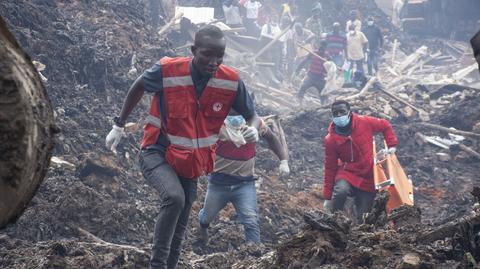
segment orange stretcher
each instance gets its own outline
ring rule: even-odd
[[[396,155],[385,154],[386,156],[381,160],[377,159],[376,147],[374,141],[373,145],[374,163],[374,177],[375,187],[378,192],[388,191],[389,195],[389,199],[387,203],[387,212],[389,213],[394,209],[402,205],[414,205],[413,190],[413,186],[412,182],[405,173],[398,160]],[[384,140],[385,150],[388,148]]]

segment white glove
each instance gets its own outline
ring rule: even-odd
[[[255,127],[251,126],[248,126],[242,130],[242,133],[247,143],[255,142],[258,142],[259,138],[259,134],[257,129]]]
[[[116,148],[120,141],[123,136],[125,136],[125,132],[123,127],[119,127],[115,125],[114,125],[112,129],[109,133],[106,138],[106,147],[108,148],[116,154],[117,153]]]
[[[389,149],[388,147],[387,153],[391,155],[394,155],[396,152],[396,147],[390,147]]]
[[[394,155],[396,152],[396,147],[391,147],[387,149],[383,149],[378,152],[376,156],[377,160],[382,160],[386,158],[388,154],[389,155]]]
[[[288,160],[281,160],[280,162],[279,171],[280,177],[285,177],[289,175],[290,173],[290,169],[288,164]]]

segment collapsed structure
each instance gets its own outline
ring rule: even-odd
[[[294,101],[295,83],[276,88],[258,81],[258,74],[251,74],[247,62],[237,62],[251,91],[255,94],[259,112],[263,116],[275,114],[281,121],[288,145],[292,174],[289,178],[278,180],[270,152],[261,149],[257,157],[260,218],[263,246],[244,246],[239,225],[229,225],[236,220],[231,208],[224,211],[212,227],[212,242],[206,250],[195,243],[196,217],[192,219],[180,268],[470,268],[480,257],[478,245],[479,219],[476,196],[469,193],[477,183],[479,153],[479,100],[478,79],[470,49],[465,43],[441,40],[413,41],[396,33],[386,20],[381,20],[390,37],[380,74],[361,89],[341,88],[331,96],[347,96],[356,111],[390,119],[400,140],[399,159],[414,182],[417,208],[403,208],[388,217],[381,215],[383,199],[379,198],[369,224],[355,227],[342,215],[328,216],[319,212],[322,203],[323,151],[321,140],[326,135],[330,117],[327,106],[321,106],[312,95],[302,109]],[[175,55],[175,48],[165,36],[160,36],[148,26],[146,1],[115,1],[106,0],[87,3],[53,3],[30,1],[1,2],[0,10],[16,37],[32,58],[47,66],[41,72],[54,107],[56,122],[60,129],[47,178],[25,213],[18,221],[0,232],[0,268],[142,268],[148,265],[149,245],[157,208],[157,195],[146,185],[136,164],[137,143],[145,116],[135,112],[130,119],[141,119],[130,124],[128,137],[120,147],[118,156],[112,156],[104,146],[104,137],[110,127],[110,111],[121,109],[112,105],[118,104],[135,76],[162,56]],[[375,6],[372,0],[345,4],[341,17],[347,10]],[[206,184],[200,184],[200,196],[194,206],[193,216],[201,207]],[[149,102],[145,100],[142,106],[147,107]],[[232,55],[237,50],[231,45]]]

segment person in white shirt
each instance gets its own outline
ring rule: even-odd
[[[237,0],[226,0],[224,1],[223,2],[223,9],[226,22],[227,25],[233,28],[240,27],[242,26],[242,18],[241,18]]]
[[[281,30],[278,24],[275,19],[275,17],[270,17],[268,18],[267,19],[267,23],[263,25],[261,30],[260,37],[266,37],[272,39],[274,39],[277,35],[281,33]]]
[[[255,0],[248,0],[244,3],[244,7],[246,8],[246,17],[244,23],[247,33],[253,36],[258,36],[258,29],[259,29],[256,22],[257,21],[259,9],[263,6],[262,5],[259,1]]]
[[[395,25],[397,27],[401,28],[402,24],[402,22],[400,16],[401,11],[404,5],[404,0],[393,0],[392,17],[391,16],[392,24]]]
[[[347,33],[350,29],[350,26],[353,25],[355,26],[355,30],[358,32],[360,32],[362,27],[362,23],[358,18],[358,14],[356,10],[352,10],[351,12],[350,10],[350,19],[347,21],[346,26],[346,31]]]
[[[368,46],[368,40],[364,34],[360,31],[357,31],[354,25],[350,25],[349,31],[347,34],[347,54],[348,60],[352,61],[352,68],[354,63],[358,72],[364,73],[364,69],[363,66],[365,57],[365,53],[368,49],[367,44]]]

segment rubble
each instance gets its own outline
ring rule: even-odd
[[[480,258],[477,245],[478,217],[477,199],[469,193],[478,183],[479,161],[458,147],[439,148],[414,137],[418,134],[452,140],[448,133],[465,136],[461,144],[479,153],[478,135],[480,91],[475,89],[479,73],[463,69],[473,63],[467,47],[464,43],[438,40],[424,41],[424,49],[406,36],[395,36],[389,31],[389,41],[380,71],[365,89],[339,88],[329,98],[352,96],[351,103],[356,112],[387,118],[391,121],[399,138],[398,157],[414,183],[416,207],[400,208],[389,216],[382,215],[382,198],[366,225],[355,226],[343,215],[326,215],[322,213],[323,151],[322,141],[330,122],[329,106],[320,103],[315,95],[309,95],[301,108],[295,98],[298,77],[277,87],[258,80],[260,73],[246,64],[250,58],[244,52],[259,50],[232,43],[236,34],[229,34],[232,51],[227,52],[227,62],[236,63],[248,87],[255,95],[260,116],[276,115],[281,122],[289,151],[291,176],[278,179],[277,161],[266,147],[259,146],[256,168],[262,244],[257,246],[244,245],[242,230],[231,206],[222,211],[211,227],[211,243],[204,249],[195,240],[198,225],[197,216],[205,195],[206,178],[200,179],[198,200],[194,205],[179,268],[466,268]],[[144,181],[136,162],[141,125],[150,100],[143,100],[131,116],[130,130],[114,155],[104,147],[104,138],[111,126],[111,118],[118,112],[126,92],[133,79],[162,56],[174,55],[173,45],[167,39],[176,29],[161,36],[150,27],[146,18],[147,1],[121,0],[101,0],[84,2],[52,3],[45,1],[2,1],[0,10],[21,44],[35,60],[48,67],[42,72],[48,80],[45,84],[54,106],[57,124],[61,130],[54,151],[54,158],[46,179],[22,217],[15,223],[0,232],[0,268],[147,268],[155,217],[158,211],[159,197]],[[337,19],[329,12],[332,21],[345,16],[352,7],[358,6],[364,14],[374,1],[346,1]],[[391,29],[383,13],[375,13],[384,29]],[[325,1],[325,10],[335,10],[334,1]],[[183,4],[194,2],[199,5],[213,1],[177,1]],[[259,60],[255,66],[269,65]]]

